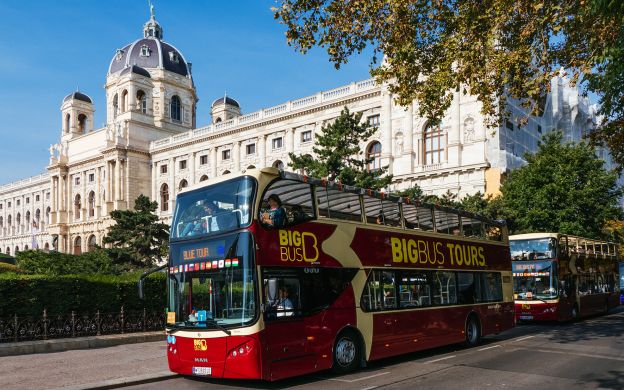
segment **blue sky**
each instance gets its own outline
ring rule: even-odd
[[[6,1],[0,2],[0,185],[44,172],[49,158],[48,146],[59,141],[61,125],[60,107],[63,97],[79,88],[81,92],[88,94],[95,103],[95,128],[101,128],[105,121],[105,99],[103,87],[109,63],[116,50],[142,36],[142,26],[149,18],[148,0],[66,1]],[[250,112],[369,77],[369,56],[355,57],[337,72],[323,51],[318,48],[303,56],[286,44],[283,26],[273,19],[270,9],[275,3],[269,0],[207,1],[175,0],[154,0],[156,18],[164,30],[164,40],[176,46],[193,66],[194,79],[200,100],[198,104],[198,126],[208,124],[210,103],[226,91],[228,95],[238,100],[244,113]]]

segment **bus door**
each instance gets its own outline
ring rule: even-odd
[[[394,271],[371,270],[369,274],[362,296],[361,307],[366,311],[373,312],[373,335],[371,349],[371,358],[375,359],[390,356],[396,354],[400,344],[401,336],[397,330],[398,324],[400,319],[396,311],[398,302]]]
[[[572,315],[572,311],[576,302],[576,288],[574,282],[575,278],[570,273],[561,278],[559,285],[559,292],[558,290],[559,301],[558,314],[559,320],[566,320],[570,319]]]
[[[266,354],[264,374],[272,380],[276,380],[309,372],[314,369],[315,355],[309,350],[305,332],[305,326],[301,311],[301,299],[300,282],[296,275],[283,272],[265,270],[263,274],[264,313],[265,323],[265,339],[264,346]]]

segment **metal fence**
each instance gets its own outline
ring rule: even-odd
[[[0,318],[0,343],[40,340],[93,336],[160,330],[164,329],[166,320],[164,311],[156,313],[148,312],[144,309],[140,311],[125,311],[123,307],[117,313],[103,313],[99,311],[92,314],[80,314],[73,312],[63,315],[49,315],[45,309],[40,317],[21,317],[15,316],[8,318]]]

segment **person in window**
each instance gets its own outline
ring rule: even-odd
[[[262,212],[261,221],[265,226],[267,226],[278,228],[284,227],[286,217],[286,213],[283,207],[280,198],[275,194],[271,194],[268,198],[267,202],[268,202],[270,209],[263,213]]]
[[[385,224],[384,223],[384,216],[382,212],[380,212],[377,217],[376,220],[376,224],[381,225]]]
[[[205,221],[206,227],[207,232],[214,232],[219,230],[219,226],[216,215],[216,207],[212,202],[208,202],[204,204],[204,209]]]
[[[292,302],[289,297],[289,292],[286,287],[282,287],[279,291],[279,299],[277,307],[277,316],[291,316],[294,314],[293,311],[294,308]]]

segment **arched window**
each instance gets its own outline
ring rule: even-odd
[[[4,220],[2,216],[0,216],[0,228],[3,228],[4,226]]]
[[[160,201],[161,211],[168,211],[169,193],[168,185],[164,183],[161,187],[160,194]]]
[[[88,246],[87,251],[93,251],[96,247],[96,237],[95,235],[91,235],[88,240]]]
[[[177,95],[173,95],[175,96],[172,96],[170,105],[171,119],[175,121],[181,121],[181,104],[180,99]]]
[[[219,123],[223,121],[222,120],[221,117],[217,117],[215,121],[215,123]]]
[[[21,214],[19,213],[17,213],[16,218],[16,225],[18,228],[18,232],[21,225]]]
[[[73,250],[73,254],[78,255],[80,255],[82,252],[82,241],[80,236],[79,236],[75,238],[74,243]]]
[[[7,218],[7,226],[10,227],[11,227],[12,223],[12,217],[10,214]]]
[[[46,242],[44,245],[44,251],[49,252],[49,243]]]
[[[279,168],[277,169],[282,170],[284,169],[284,165],[282,161],[278,160],[276,160],[272,165],[272,167]]]
[[[25,225],[28,227],[30,227],[30,222],[31,216],[30,211],[27,211],[25,215]]]
[[[116,93],[115,96],[113,98],[113,119],[114,117],[115,119],[119,112],[119,107],[118,96]]]
[[[188,186],[188,183],[186,179],[182,179],[179,184],[178,189],[179,191]]]
[[[42,221],[40,221],[41,214],[40,209],[36,209],[35,213],[35,217],[34,221],[38,224]]]
[[[428,126],[425,131],[424,136],[424,151],[423,149],[424,165],[437,164],[443,161],[444,154],[445,150],[445,139],[439,126]]]
[[[70,131],[71,121],[71,116],[68,112],[65,117],[65,131],[66,133]]]
[[[6,254],[8,255],[12,254],[11,253],[10,247],[7,247],[6,250]]]
[[[147,98],[145,92],[141,90],[140,89],[137,93],[136,98],[138,106],[139,109],[141,113],[146,114],[147,114]]]
[[[206,175],[202,175],[199,181],[202,182],[208,180],[208,176]]]
[[[379,170],[381,167],[381,154],[382,146],[380,142],[374,141],[368,147],[366,151],[366,158],[369,162],[368,163],[368,170],[371,171]]]
[[[82,206],[81,203],[81,199],[80,194],[78,194],[75,196],[74,205],[74,218],[75,220],[79,220]]]
[[[94,191],[91,191],[88,196],[88,216],[91,218],[95,216],[95,199],[96,199]]]
[[[225,170],[222,174],[223,175],[229,174],[231,172],[229,170]]]
[[[50,224],[51,222],[51,209],[52,208],[48,207],[46,209],[46,217],[45,219],[47,224]]]
[[[84,114],[79,114],[78,119],[78,129],[80,133],[85,133],[87,126],[86,128],[87,122],[87,116]]]
[[[248,169],[253,169],[257,168],[253,165],[251,165],[246,168]]]
[[[27,251],[29,249],[28,245],[25,245],[24,247],[24,251]]]
[[[15,247],[15,253],[14,251],[15,255],[17,255],[19,251],[20,251],[18,246]]]
[[[121,101],[121,111],[122,113],[127,111],[128,107],[128,92],[129,91],[125,90],[122,92]]]

